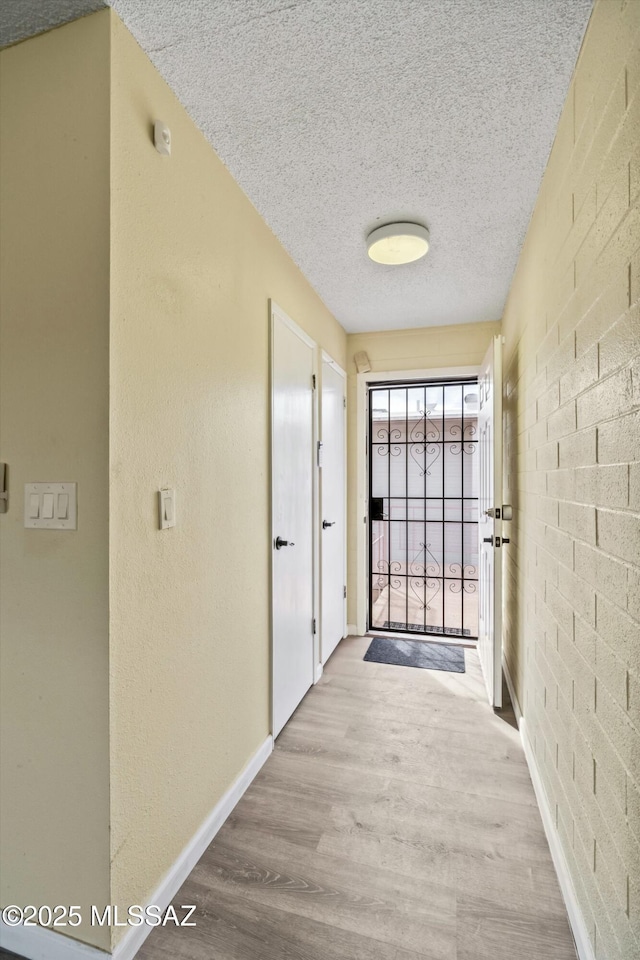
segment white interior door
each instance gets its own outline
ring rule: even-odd
[[[493,338],[483,362],[479,376],[478,450],[479,454],[479,622],[478,650],[490,704],[499,708],[502,704],[502,528],[501,521],[502,499],[502,339],[498,336]]]
[[[346,632],[346,526],[345,507],[346,489],[345,406],[346,378],[344,372],[331,360],[325,356],[322,365],[321,409],[322,441],[320,480],[321,498],[320,524],[321,564],[321,661],[324,665]]]
[[[314,585],[313,540],[314,402],[313,384],[315,345],[289,318],[272,305],[272,676],[273,736],[277,736],[313,682],[314,664]]]

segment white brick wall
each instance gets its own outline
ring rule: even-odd
[[[503,327],[505,338],[507,491],[515,510],[506,574],[505,653],[527,721],[527,728],[597,958],[636,960],[640,947],[640,0],[597,0],[506,306]]]

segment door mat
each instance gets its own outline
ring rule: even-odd
[[[465,673],[464,648],[440,643],[430,643],[421,641],[390,638],[374,637],[364,657],[365,661],[460,673]]]
[[[414,632],[422,634],[430,633],[470,637],[471,633],[470,629],[466,628],[461,629],[457,628],[444,627],[437,625],[428,625],[425,627],[421,625],[410,624],[394,621],[385,621],[381,628],[405,632]]]

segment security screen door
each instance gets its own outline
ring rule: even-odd
[[[476,378],[466,380],[376,384],[369,387],[369,560],[369,629],[472,639],[478,638],[478,463],[477,446],[478,386]]]

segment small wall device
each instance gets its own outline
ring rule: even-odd
[[[167,157],[171,155],[171,133],[169,127],[162,121],[156,120],[154,124],[154,143],[157,150],[161,155]]]

